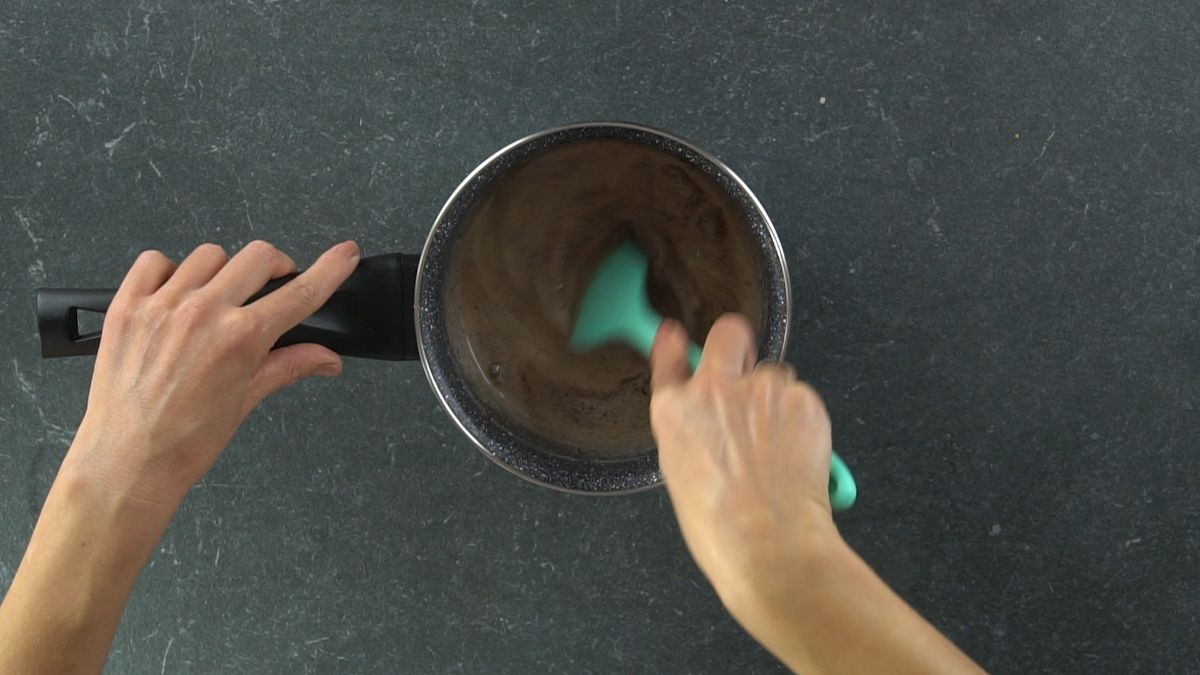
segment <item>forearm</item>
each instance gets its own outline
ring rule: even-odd
[[[781,588],[762,598],[754,606],[755,617],[750,618],[755,636],[792,669],[804,673],[979,673],[980,668],[929,624],[890,589],[841,539],[837,538],[809,552],[797,563]]]
[[[73,469],[70,454],[50,491],[21,564],[0,610],[0,672],[93,673],[101,672],[123,611],[139,574],[153,552],[171,514],[103,484],[85,472]]]

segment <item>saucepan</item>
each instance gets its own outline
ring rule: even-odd
[[[791,312],[791,292],[784,254],[769,216],[749,188],[730,168],[696,146],[669,133],[636,124],[605,122],[576,124],[541,131],[511,143],[483,161],[453,191],[436,218],[419,255],[389,254],[364,257],[356,271],[320,310],[280,338],[279,346],[305,342],[320,343],[345,356],[394,361],[419,360],[438,399],[456,425],[487,457],[514,474],[540,485],[573,493],[618,494],[657,486],[663,481],[652,439],[623,453],[595,455],[548,430],[533,428],[524,417],[502,409],[480,392],[470,364],[453,348],[463,313],[487,310],[456,305],[448,296],[455,271],[455,249],[472,225],[471,216],[496,186],[534,159],[580,144],[604,141],[652,151],[690,169],[691,178],[722,194],[749,235],[756,262],[761,316],[757,326],[760,358],[780,361],[787,341]],[[39,289],[37,296],[38,325],[44,358],[96,354],[102,331],[80,330],[87,312],[104,313],[115,291],[91,289]],[[270,292],[288,279],[273,280],[260,294]],[[613,194],[618,201],[629,195]]]

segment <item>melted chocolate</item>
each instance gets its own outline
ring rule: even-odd
[[[579,449],[580,456],[595,459],[640,454],[653,447],[648,418],[648,363],[631,348],[614,344],[583,354],[570,353],[567,344],[579,302],[598,263],[624,238],[632,238],[650,258],[650,301],[664,315],[680,319],[699,343],[720,314],[738,310],[758,327],[763,319],[764,293],[756,242],[735,204],[712,178],[676,156],[628,140],[582,140],[553,148],[515,168],[481,198],[452,254],[446,313],[458,367],[479,399],[512,423]]]

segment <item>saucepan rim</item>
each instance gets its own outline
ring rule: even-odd
[[[742,179],[724,163],[698,146],[665,131],[637,123],[614,121],[597,121],[569,124],[542,130],[509,143],[476,166],[449,195],[424,242],[416,273],[413,307],[418,349],[423,370],[443,409],[480,452],[504,469],[532,483],[563,492],[593,495],[620,495],[652,489],[663,483],[655,452],[611,460],[573,460],[568,457],[531,448],[499,423],[488,429],[486,408],[472,397],[464,384],[456,380],[443,314],[444,272],[457,230],[477,197],[542,144],[548,147],[584,138],[622,138],[655,145],[698,166],[712,177],[747,211],[746,216],[754,221],[760,247],[775,259],[765,261],[770,285],[767,312],[767,335],[762,336],[764,359],[782,360],[790,328],[792,307],[791,286],[786,259],[776,231],[762,204]]]

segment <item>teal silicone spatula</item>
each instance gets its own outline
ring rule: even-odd
[[[570,339],[570,348],[575,351],[586,351],[610,343],[626,343],[648,358],[657,332],[663,319],[651,306],[647,293],[648,262],[642,251],[630,241],[625,241],[600,264],[585,294]],[[835,452],[832,456],[829,486],[830,503],[835,512],[851,508],[857,497],[857,487],[851,472]],[[689,361],[693,371],[699,367],[702,352],[699,346],[693,343],[689,345]]]

